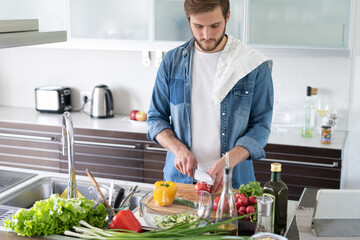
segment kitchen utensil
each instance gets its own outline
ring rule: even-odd
[[[140,205],[141,215],[144,219],[148,226],[158,228],[162,228],[157,225],[157,220],[161,220],[165,216],[178,215],[186,213],[196,215],[204,219],[200,222],[199,226],[205,225],[207,220],[209,220],[212,212],[213,199],[211,194],[205,191],[199,191],[198,193],[193,190],[193,184],[188,189],[190,190],[183,190],[180,184],[177,184],[178,188],[175,199],[181,199],[185,200],[189,203],[193,202],[193,207],[185,205],[183,205],[182,201],[178,202],[176,201],[169,205],[165,207],[157,206],[154,200],[153,194],[153,190],[147,193],[140,201]]]
[[[202,171],[198,169],[194,169],[194,179],[199,182],[204,182],[210,185],[213,185],[214,181],[211,177],[211,176],[207,174],[208,173]]]
[[[125,191],[124,188],[120,187],[118,194],[116,196],[114,204],[114,208],[119,208],[120,205],[123,199]]]
[[[91,180],[94,186],[99,193],[102,198],[103,199],[106,206],[107,207],[110,209],[112,209],[105,197],[104,196],[97,182],[94,178],[91,173],[87,168],[86,171],[86,172],[89,177]],[[112,210],[112,214],[114,215],[116,213]]]
[[[91,106],[91,114],[90,114],[92,118],[109,118],[114,117],[114,106],[113,97],[111,92],[107,85],[96,85],[92,93]]]
[[[136,191],[138,187],[138,185],[134,186],[134,187],[130,189],[128,194],[125,198],[123,202],[121,203],[120,207],[125,206],[129,202],[131,198],[134,194]]]
[[[112,204],[112,200],[114,185],[114,181],[111,181],[111,182],[109,190],[109,203],[110,207],[112,205],[111,202]]]

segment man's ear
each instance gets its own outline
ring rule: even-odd
[[[226,24],[229,20],[230,16],[230,9],[229,11],[226,18]]]

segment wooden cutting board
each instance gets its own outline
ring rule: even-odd
[[[148,197],[150,198],[146,199],[144,203],[150,207],[149,212],[151,212],[151,209],[159,213],[164,214],[170,215],[174,214],[188,210],[192,209],[194,209],[188,206],[176,204],[172,204],[168,206],[157,206],[153,198],[154,197]],[[179,198],[189,200],[193,199],[192,195],[196,194],[194,190],[194,185],[192,184],[176,183],[178,189],[176,197]],[[212,212],[211,217],[211,219],[215,217],[216,213]],[[216,196],[220,195],[216,192]],[[213,194],[213,198],[215,199],[215,197]],[[141,210],[140,212],[139,211],[141,217]]]

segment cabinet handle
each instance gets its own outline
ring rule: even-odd
[[[34,136],[28,135],[16,134],[4,133],[0,133],[0,137],[7,137],[21,139],[37,140],[48,141],[52,141],[56,138],[54,137],[50,137]]]
[[[106,143],[98,142],[94,142],[84,141],[75,140],[74,143],[77,144],[89,145],[98,146],[102,146],[111,147],[122,148],[135,149],[140,147],[137,145],[120,144]]]
[[[145,150],[149,150],[160,151],[166,152],[167,150],[168,149],[157,147],[153,147],[146,145],[145,148]]]
[[[334,162],[331,164],[312,163],[304,162],[292,161],[288,160],[270,159],[260,159],[260,161],[273,162],[285,163],[294,164],[304,165],[311,166],[328,167],[333,168],[338,167],[338,162]]]

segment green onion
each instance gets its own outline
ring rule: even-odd
[[[254,215],[255,213],[244,215],[231,219],[222,222],[211,224],[201,227],[193,227],[198,225],[200,221],[205,219],[200,219],[196,221],[191,223],[187,222],[176,225],[168,229],[164,230],[154,230],[142,233],[138,233],[126,230],[121,230],[121,231],[113,229],[106,229],[106,230],[94,227],[83,221],[78,222],[85,227],[77,227],[73,229],[79,233],[68,231],[65,232],[65,235],[79,237],[84,239],[101,240],[110,240],[133,239],[133,240],[140,239],[157,239],[170,240],[197,239],[207,239],[212,240],[225,238],[230,240],[229,236],[223,235],[229,232],[225,230],[218,227],[224,224],[230,223],[236,220],[245,218],[247,216]],[[250,237],[233,237],[233,239],[247,239]]]

